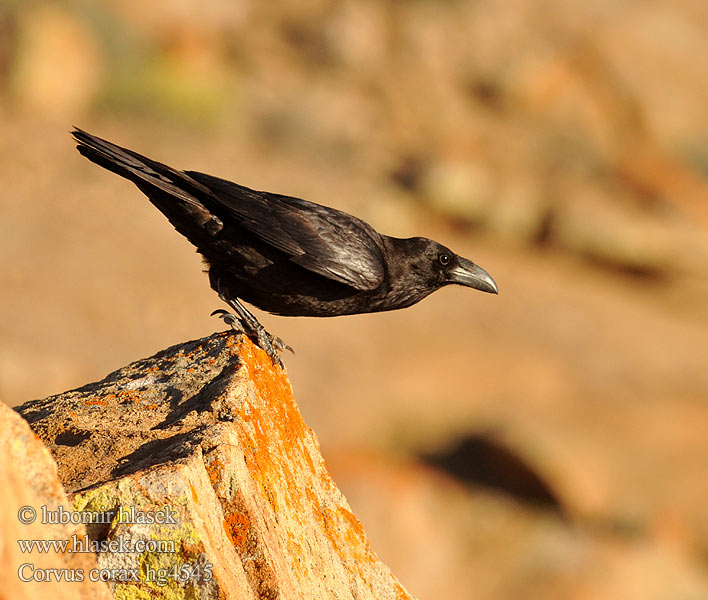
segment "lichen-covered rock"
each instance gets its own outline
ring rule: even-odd
[[[101,524],[88,525],[91,539],[114,545],[99,553],[98,564],[119,574],[112,583],[116,595],[136,594],[140,597],[261,598],[310,598],[399,599],[411,597],[371,549],[361,526],[327,472],[314,433],[305,425],[294,401],[286,374],[252,343],[228,332],[176,346],[108,375],[103,381],[43,400],[27,403],[18,409],[50,447],[59,465],[60,478],[73,494],[74,509],[104,516]]]
[[[65,551],[53,545],[54,541],[71,545],[74,539],[82,539],[85,534],[84,525],[71,523],[51,523],[61,510],[65,515],[71,514],[71,508],[66,494],[57,476],[56,464],[47,449],[20,417],[11,409],[0,401],[0,490],[0,599],[27,600],[46,598],[57,600],[84,598],[100,600],[110,598],[110,592],[105,583],[90,580],[93,574],[98,580],[98,568],[94,554]],[[30,549],[35,539],[39,544]]]

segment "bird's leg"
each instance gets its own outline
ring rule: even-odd
[[[254,315],[244,307],[238,299],[231,299],[219,294],[221,298],[233,308],[236,314],[231,313],[221,309],[213,311],[211,315],[217,315],[222,319],[236,331],[244,333],[261,347],[275,363],[282,367],[284,367],[279,355],[285,350],[290,350],[294,355],[294,350],[280,338],[272,335],[263,327]]]
[[[225,301],[233,308],[236,314],[230,313],[220,309],[213,312],[212,315],[217,315],[235,330],[246,334],[264,350],[271,358],[274,362],[282,367],[283,363],[279,356],[284,350],[288,350],[294,353],[294,350],[280,338],[272,335],[263,327],[254,315],[244,307],[238,299],[232,299],[221,298]]]

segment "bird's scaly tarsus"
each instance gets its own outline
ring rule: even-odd
[[[235,331],[245,334],[253,341],[277,364],[282,368],[283,364],[280,355],[283,351],[288,350],[294,354],[293,348],[287,344],[280,338],[269,333],[247,309],[238,301],[230,301],[226,300],[234,309],[239,314],[235,314],[222,309],[218,309],[212,312],[210,316],[218,316]]]

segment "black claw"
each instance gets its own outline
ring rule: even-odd
[[[273,337],[273,346],[278,352],[282,352],[286,350],[290,351],[294,356],[295,354],[294,349],[283,341],[280,337]]]
[[[242,321],[234,314],[222,309],[217,309],[212,312],[209,316],[217,316],[225,322],[229,326],[234,330],[240,332],[245,333],[245,330]]]

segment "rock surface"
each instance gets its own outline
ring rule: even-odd
[[[17,409],[49,447],[57,460],[61,480],[72,494],[75,509],[107,516],[108,525],[89,524],[90,539],[123,544],[130,550],[99,552],[100,567],[140,574],[137,582],[121,573],[111,582],[115,595],[142,594],[157,597],[243,598],[351,598],[402,599],[411,597],[371,549],[362,528],[326,470],[314,433],[306,426],[296,406],[286,374],[250,343],[227,332],[173,347],[114,372],[101,381],[63,394],[25,404]]]
[[[0,497],[0,599],[25,600],[50,597],[56,600],[75,598],[108,599],[111,595],[105,583],[90,581],[89,573],[97,568],[95,556],[90,553],[57,552],[54,548],[44,552],[22,550],[21,543],[34,540],[71,540],[72,536],[83,537],[85,530],[84,525],[43,523],[42,506],[46,515],[62,510],[68,513],[71,509],[67,496],[57,476],[57,466],[46,447],[32,432],[28,425],[11,409],[0,401],[0,488],[4,491]],[[78,573],[83,573],[83,581],[77,581]],[[61,573],[64,581],[56,581]]]

